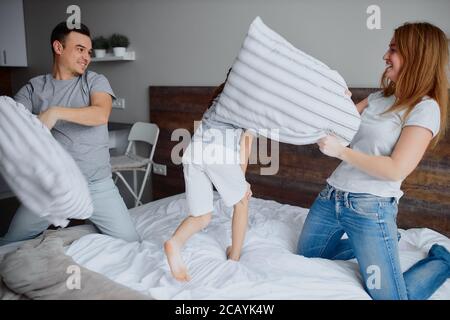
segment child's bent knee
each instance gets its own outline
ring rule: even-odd
[[[249,202],[249,200],[246,194],[240,201],[236,203],[236,206],[247,207]]]
[[[203,228],[207,226],[210,223],[212,216],[211,212],[203,215],[194,217],[202,226]]]

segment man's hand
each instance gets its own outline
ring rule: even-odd
[[[329,135],[319,140],[317,143],[319,145],[320,151],[326,155],[331,157],[335,157],[340,159],[345,149],[345,147],[341,145],[341,144],[335,136],[334,136]]]
[[[38,117],[41,122],[50,130],[51,130],[59,119],[58,116],[58,108],[56,107],[50,107],[45,111],[40,113]]]

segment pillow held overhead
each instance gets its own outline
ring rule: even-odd
[[[21,104],[6,96],[0,96],[0,172],[12,190],[20,200],[22,204],[36,214],[44,218],[54,225],[64,227],[69,223],[69,218],[86,219],[92,215],[93,209],[92,202],[86,180],[73,159],[52,136],[48,128],[44,126],[38,118],[30,112]]]
[[[299,50],[278,34],[265,25],[258,16],[252,23],[239,53],[233,64],[228,79],[216,105],[217,119],[240,127],[256,131],[260,134],[281,142],[300,145],[315,143],[328,134],[334,134],[343,145],[348,145],[358,130],[360,123],[360,116],[355,105],[344,92],[348,89],[343,77],[320,61]]]

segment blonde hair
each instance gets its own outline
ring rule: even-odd
[[[396,98],[395,102],[386,112],[406,110],[404,118],[405,120],[417,103],[421,101],[424,96],[428,96],[434,99],[438,103],[440,110],[440,130],[437,136],[432,140],[433,148],[444,135],[447,123],[448,91],[447,71],[449,55],[448,48],[448,41],[443,31],[430,23],[423,22],[421,23],[407,23],[395,29],[394,36],[395,43],[403,64],[399,72],[398,78],[395,83],[388,79],[385,71],[382,76],[381,81],[381,86],[385,98],[394,94]]]

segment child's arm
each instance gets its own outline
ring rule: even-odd
[[[240,153],[241,167],[245,175],[247,167],[249,158],[249,157],[251,153],[252,142],[254,137],[254,135],[248,130],[247,130],[241,135],[240,144]]]
[[[364,110],[368,105],[368,98],[365,98],[365,99],[356,104],[357,110],[361,115]]]
[[[252,143],[254,136],[252,132],[248,130],[247,130],[241,135],[240,144],[240,153],[241,167],[244,174],[245,175],[249,159],[251,153]],[[250,184],[248,184],[248,189],[246,195],[248,199],[252,196],[252,192],[250,186]]]
[[[359,113],[361,114],[368,105],[368,97],[365,98],[365,99],[356,104],[356,107]],[[351,91],[347,90],[346,90],[345,94],[351,97],[352,95]]]

